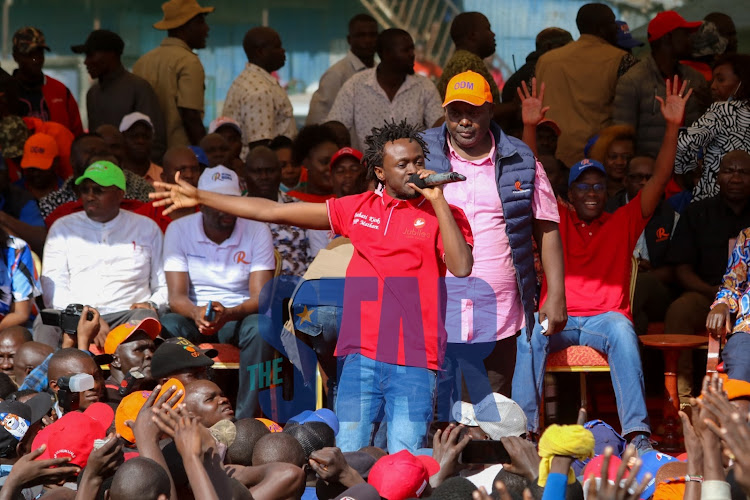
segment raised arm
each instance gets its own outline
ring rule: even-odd
[[[189,184],[179,179],[179,172],[176,176],[176,184],[170,184],[159,182],[153,183],[156,187],[164,190],[149,194],[149,198],[157,200],[153,205],[167,207],[164,212],[165,215],[177,209],[204,205],[243,218],[265,222],[289,225],[312,229],[330,229],[326,204],[320,203],[278,203],[267,199],[242,197],[223,195],[197,189]]]
[[[536,127],[545,117],[546,112],[551,108],[548,106],[543,106],[545,87],[544,83],[541,84],[538,96],[537,93],[537,81],[535,77],[532,79],[531,92],[526,85],[526,81],[522,82],[522,86],[517,88],[517,92],[521,101],[522,113],[522,120],[524,125],[522,138],[523,142],[527,144],[536,157],[538,155],[536,137]]]
[[[666,80],[666,96],[663,100],[659,95],[655,97],[659,103],[662,114],[666,122],[665,132],[656,161],[653,175],[643,188],[641,192],[641,202],[642,214],[645,219],[651,217],[662,197],[667,184],[671,178],[676,154],[677,142],[679,128],[683,120],[686,103],[692,93],[692,89],[686,92],[687,82],[680,83],[679,79],[676,75],[673,82]]]

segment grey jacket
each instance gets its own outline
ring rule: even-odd
[[[657,155],[664,135],[665,123],[655,96],[665,97],[666,91],[665,80],[650,53],[620,78],[617,84],[614,105],[613,120],[615,124],[626,124],[636,128],[636,154]],[[689,126],[705,112],[711,102],[709,86],[704,77],[697,71],[685,65],[679,65],[678,74],[680,81],[689,80],[688,87],[693,89],[693,94],[686,105],[685,125]]]

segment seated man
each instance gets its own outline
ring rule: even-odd
[[[24,145],[24,153],[21,163],[23,178],[14,183],[19,187],[28,191],[37,201],[61,187],[62,181],[56,173],[59,160],[57,144],[53,138],[46,134],[38,133],[29,137]]]
[[[215,349],[200,349],[183,337],[174,337],[166,340],[158,346],[154,353],[151,361],[152,375],[158,384],[164,384],[171,378],[175,378],[185,386],[196,380],[209,379],[209,368],[214,364],[213,358],[219,354]]]
[[[244,175],[247,188],[247,196],[264,198],[281,203],[287,203],[298,202],[296,198],[289,196],[281,191],[282,169],[277,154],[266,146],[257,146],[251,150],[247,157]],[[309,247],[308,236],[309,231],[290,225],[269,223],[268,226],[272,234],[274,246],[280,253],[282,260],[281,274],[301,276],[306,270],[311,259],[308,252]]]
[[[639,266],[632,311],[635,331],[639,335],[646,334],[648,323],[663,321],[666,311],[674,297],[674,276],[673,267],[666,261],[673,233],[680,216],[666,200],[662,199],[636,245],[634,256],[638,261]],[[653,175],[655,159],[645,156],[638,156],[631,159],[627,165],[623,182],[624,188],[606,201],[605,211],[613,213],[634,198]]]
[[[702,333],[712,303],[722,283],[722,278],[727,267],[727,257],[734,245],[734,240],[741,231],[750,225],[750,155],[746,152],[737,150],[727,153],[721,160],[716,180],[719,187],[719,195],[690,204],[680,218],[674,234],[668,257],[670,262],[676,266],[676,277],[685,292],[667,308],[665,319],[665,331],[669,333],[690,334]],[[678,392],[682,403],[688,403],[692,392],[692,356],[690,351],[684,351],[680,358],[680,367],[678,377]]]
[[[149,389],[155,384],[151,372],[151,365],[153,354],[156,349],[154,341],[161,331],[161,324],[155,318],[145,318],[139,322],[123,324],[113,329],[108,336],[104,348],[104,353],[112,356],[112,360],[109,364],[110,376],[105,380],[108,397],[108,401],[117,403],[126,395],[136,390]]]
[[[68,304],[86,304],[96,308],[101,314],[101,328],[95,341],[101,348],[111,328],[127,322],[137,322],[146,317],[157,317],[157,310],[166,303],[166,284],[161,261],[163,237],[159,227],[150,219],[119,208],[126,189],[125,176],[120,168],[108,161],[98,161],[91,165],[76,182],[80,189],[83,210],[63,217],[53,224],[44,252],[42,282],[45,306],[64,310]],[[54,346],[60,335],[54,327],[38,324],[34,326],[35,339]]]
[[[140,112],[133,112],[124,116],[119,126],[119,130],[122,134],[124,149],[122,164],[123,170],[132,172],[150,183],[161,180],[162,168],[151,161],[154,139],[155,129],[150,117]]]
[[[586,159],[572,166],[569,177],[569,196],[572,207],[559,202],[560,229],[565,255],[565,290],[569,320],[560,334],[548,336],[545,326],[537,323],[531,335],[522,334],[518,337],[517,362],[513,380],[512,395],[527,415],[529,432],[539,432],[538,414],[547,355],[573,345],[583,345],[595,348],[608,356],[619,415],[624,435],[642,452],[651,449],[649,420],[645,402],[644,382],[637,338],[633,329],[629,299],[629,289],[632,253],[640,236],[654,212],[670,179],[676,151],[678,129],[682,121],[686,101],[690,94],[684,97],[685,85],[680,89],[675,78],[673,94],[668,83],[666,99],[657,98],[668,127],[656,163],[654,174],[632,201],[611,215],[604,212],[606,193],[606,171],[600,163]],[[547,298],[546,278],[542,286],[541,305]]]
[[[233,344],[241,348],[240,361],[241,365],[237,408],[240,418],[254,416],[259,407],[257,397],[260,383],[256,383],[255,373],[272,357],[270,349],[261,336],[261,328],[264,317],[258,315],[260,291],[273,276],[276,267],[270,230],[262,223],[242,219],[203,205],[199,213],[184,217],[170,224],[165,235],[164,268],[166,273],[171,313],[161,317],[165,337],[183,336],[193,342],[217,342]],[[240,190],[236,174],[227,168],[221,166],[204,170],[197,185],[201,189],[217,193],[239,196]]]
[[[750,261],[750,227],[740,233],[729,260],[729,265],[706,321],[706,327],[712,335],[718,335],[727,334],[727,341],[722,353],[725,371],[729,378],[750,382],[750,334],[750,288],[748,280]]]

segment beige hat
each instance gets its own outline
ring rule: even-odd
[[[164,13],[163,19],[152,26],[156,29],[167,30],[177,28],[185,24],[197,15],[202,14],[210,13],[214,11],[214,7],[201,7],[196,0],[170,0],[162,4],[162,9]]]

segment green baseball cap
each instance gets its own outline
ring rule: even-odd
[[[89,179],[103,187],[115,186],[126,192],[126,179],[122,170],[116,165],[108,161],[97,161],[89,166],[85,171],[83,175],[76,179],[75,184],[80,185],[85,179]]]

